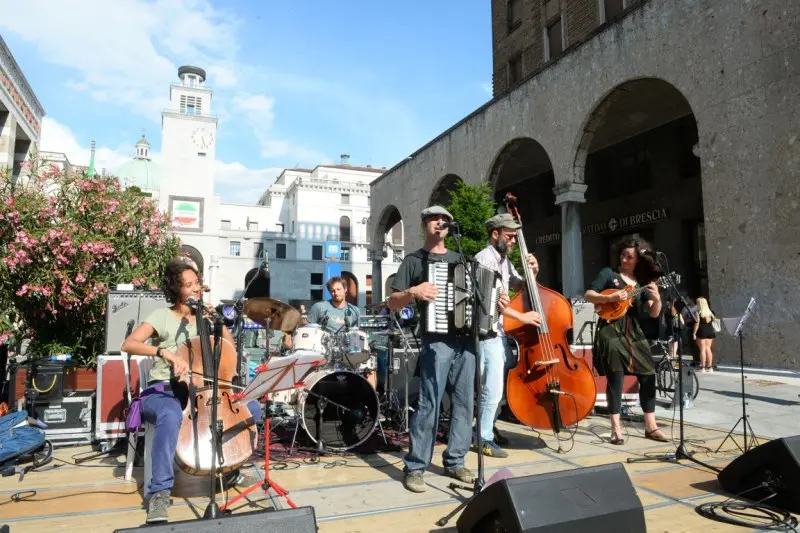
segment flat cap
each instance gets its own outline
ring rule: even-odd
[[[453,216],[446,209],[441,206],[437,205],[433,205],[426,208],[421,212],[421,218],[423,221],[428,218],[433,216],[442,215],[448,217],[452,222]]]
[[[488,231],[501,228],[506,228],[515,230],[521,227],[509,213],[501,213],[503,214],[498,214],[486,221],[485,226]]]

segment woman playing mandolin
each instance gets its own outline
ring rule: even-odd
[[[617,445],[623,444],[620,416],[624,375],[636,375],[640,385],[639,396],[645,419],[645,438],[663,442],[669,441],[658,427],[655,416],[655,372],[649,344],[641,327],[642,319],[659,317],[662,304],[658,290],[654,281],[661,274],[649,257],[642,256],[638,250],[651,248],[646,241],[638,238],[626,237],[617,242],[612,249],[613,268],[605,267],[585,292],[585,300],[598,306],[628,300],[632,291],[642,285],[643,290],[637,292],[625,314],[616,320],[599,319],[593,351],[595,367],[599,374],[607,377],[607,395],[612,431],[610,442]]]

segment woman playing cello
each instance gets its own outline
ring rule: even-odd
[[[176,355],[179,347],[198,335],[195,313],[185,302],[191,297],[200,302],[202,286],[198,272],[193,265],[182,259],[174,259],[167,264],[163,273],[162,290],[170,307],[154,310],[124,341],[121,350],[131,355],[151,356],[156,358],[148,377],[147,389],[142,393],[142,418],[155,427],[151,458],[152,474],[149,485],[145,490],[145,501],[149,498],[147,523],[165,522],[168,518],[167,510],[170,502],[170,493],[174,483],[173,464],[183,417],[183,405],[188,400],[180,393],[183,389],[177,386],[177,379],[186,375],[189,369],[187,362]],[[256,401],[247,406],[257,419],[259,409]],[[233,344],[233,339],[227,328],[223,328],[223,338]]]
[[[662,306],[658,289],[653,281],[659,274],[651,259],[640,254],[640,249],[651,249],[647,242],[639,238],[625,237],[612,246],[612,268],[606,267],[601,271],[585,293],[585,300],[596,305],[621,301],[630,298],[626,287],[638,287],[640,283],[645,287],[622,318],[609,322],[601,318],[598,322],[594,350],[595,369],[607,378],[607,387],[606,391],[612,429],[610,443],[617,445],[623,444],[620,416],[624,375],[637,375],[640,387],[639,394],[645,420],[645,438],[667,443],[667,438],[657,425],[655,417],[655,372],[649,345],[640,323],[647,317],[658,318]],[[608,289],[616,289],[611,294],[599,294]]]

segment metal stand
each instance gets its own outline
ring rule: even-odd
[[[403,430],[399,433],[407,433],[410,427],[409,424],[409,378],[408,359],[411,348],[408,340],[406,336],[403,332],[396,313],[392,311],[391,316],[395,323],[403,341],[404,387],[404,405]],[[391,339],[389,339],[390,348],[387,356],[391,359],[387,363],[387,373],[391,374],[390,364],[393,365],[393,354],[394,350],[391,343]],[[393,389],[389,388],[389,393],[393,395]],[[389,383],[387,375],[387,384]]]
[[[742,453],[746,453],[752,447],[758,446],[758,440],[752,427],[749,422],[749,416],[746,411],[745,381],[743,355],[743,327],[756,301],[752,297],[750,302],[735,331],[733,336],[738,336],[739,340],[740,354],[740,365],[742,408],[742,414],[715,452],[719,452],[726,441],[730,438],[736,445]],[[734,436],[735,430],[741,422],[743,429],[743,448],[739,445]],[[752,444],[748,443],[748,428],[750,432]]]
[[[477,397],[477,404],[480,405],[480,398],[482,394],[482,388],[481,357],[478,318],[478,305],[484,313],[489,314],[486,306],[482,299],[472,270],[464,255],[460,241],[461,237],[457,225],[453,230],[452,235],[457,245],[460,261],[467,272],[472,285],[471,297],[473,301],[472,312],[472,335],[473,347],[476,358],[475,379],[475,386]],[[436,526],[444,526],[453,517],[473,501],[480,492],[485,484],[484,477],[484,463],[482,450],[483,446],[481,433],[480,412],[478,412],[476,417],[476,440],[478,460],[478,474],[472,487],[453,483],[448,484],[449,489],[458,489],[471,490],[473,494],[447,515],[436,522]]]
[[[626,463],[633,463],[650,461],[654,460],[661,461],[665,461],[677,463],[682,459],[687,459],[699,465],[719,473],[722,470],[707,464],[693,457],[691,452],[687,451],[685,445],[684,420],[683,365],[683,358],[681,355],[678,359],[678,386],[679,408],[679,442],[674,452],[656,456],[650,456],[638,458],[628,458]],[[676,298],[682,301],[685,309],[689,309],[688,303],[678,290],[673,281],[671,276],[665,275],[669,287]],[[669,271],[661,261],[665,259],[664,254],[659,252],[656,257],[656,262],[662,273]],[[679,338],[679,345],[678,354],[682,352]]]

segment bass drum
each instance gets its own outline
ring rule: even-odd
[[[297,412],[300,416],[303,429],[315,444],[317,441],[317,431],[324,446],[331,450],[342,451],[357,447],[366,441],[376,429],[379,416],[379,400],[375,390],[365,378],[354,372],[340,370],[322,369],[305,378],[305,389],[299,393]]]

